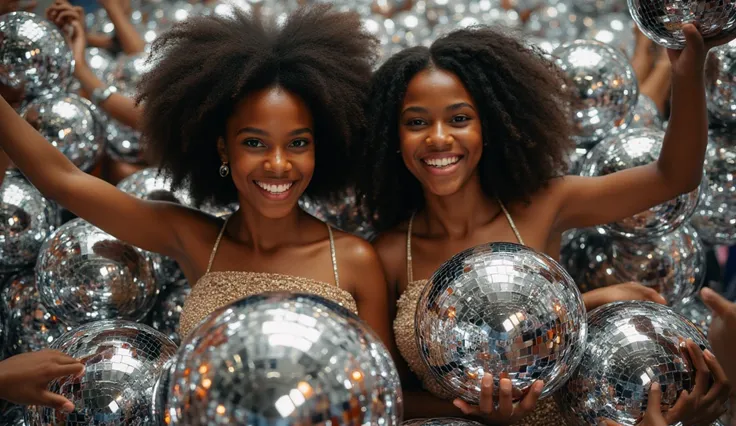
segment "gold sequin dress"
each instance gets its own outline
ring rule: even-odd
[[[413,215],[409,223],[407,235],[407,264],[408,286],[397,302],[397,314],[393,324],[396,342],[398,349],[412,371],[420,380],[427,391],[440,398],[452,401],[453,397],[438,384],[422,361],[420,355],[415,332],[416,328],[415,317],[416,310],[420,296],[428,280],[413,280],[411,249],[411,239]],[[536,410],[521,421],[515,424],[527,426],[564,426],[564,421],[556,403],[551,396],[538,402]],[[524,243],[510,215],[502,203],[500,205],[520,244]]]
[[[227,222],[227,219],[219,234],[211,253],[206,273],[199,279],[185,302],[180,319],[180,336],[186,336],[206,317],[219,308],[246,297],[266,292],[283,291],[313,294],[335,302],[357,314],[357,306],[353,297],[349,292],[339,287],[339,278],[337,269],[335,248],[332,230],[328,227],[335,285],[329,284],[306,278],[272,273],[233,271],[211,272],[210,270]]]

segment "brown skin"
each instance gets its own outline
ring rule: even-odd
[[[448,258],[465,249],[492,241],[518,242],[496,200],[486,197],[482,190],[477,167],[483,150],[480,120],[472,98],[458,77],[444,70],[428,69],[417,74],[410,82],[403,102],[399,124],[402,157],[407,168],[422,183],[426,207],[415,216],[412,237],[413,276],[415,280],[428,278]],[[724,38],[706,44],[693,26],[686,26],[687,48],[682,51],[668,51],[672,69],[673,103],[671,121],[658,162],[595,178],[568,176],[552,180],[546,188],[533,195],[529,203],[516,203],[506,206],[527,246],[559,259],[561,233],[567,230],[614,222],[630,216],[696,188],[700,182],[707,137],[707,121],[703,80],[703,65],[708,48],[730,41]],[[407,287],[406,254],[407,223],[381,236],[375,244],[389,282],[389,294],[396,299]],[[717,417],[729,391],[722,377],[716,376],[713,399],[705,398],[709,391],[703,378],[693,395],[684,395],[678,418]],[[587,310],[617,300],[651,300],[664,303],[663,299],[654,291],[633,282],[585,293],[584,298]],[[437,412],[432,415],[452,415],[458,413],[424,392],[407,396],[407,416],[418,415],[429,403]],[[423,160],[430,156],[459,156],[460,160],[451,173],[440,176],[432,173]],[[487,407],[474,407],[456,403],[465,414],[480,415],[488,422],[507,423],[518,414],[495,412]],[[520,417],[528,410],[528,404],[522,404]]]
[[[229,221],[213,265],[213,270],[270,272],[305,277],[333,285],[334,281],[328,235],[325,225],[300,210],[297,205],[298,198],[307,186],[314,167],[314,158],[311,114],[302,100],[279,88],[268,88],[249,95],[237,105],[228,121],[222,152],[231,166],[231,173],[225,179],[233,179],[240,190],[240,208]],[[171,203],[138,199],[119,190],[110,184],[79,170],[45,140],[4,101],[0,101],[0,119],[4,124],[0,130],[0,144],[33,184],[47,197],[58,202],[74,213],[118,238],[138,247],[175,258],[189,282],[195,284],[205,272],[210,254],[223,222],[202,212]],[[378,257],[369,243],[346,233],[334,232],[341,287],[353,295],[363,318],[388,345],[392,341],[386,313],[388,309],[385,282]],[[285,178],[298,179],[288,200],[275,202],[267,200],[253,183],[253,179]],[[270,136],[237,134],[239,130],[248,127],[257,128]],[[257,136],[266,148],[252,148],[243,143],[247,136],[249,140]],[[308,142],[306,147],[293,143],[297,140]],[[296,135],[290,134],[298,129],[308,129]]]

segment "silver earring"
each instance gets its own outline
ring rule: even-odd
[[[223,162],[219,169],[219,172],[220,176],[224,178],[225,177],[230,173],[230,169],[228,165],[226,165],[228,164]]]

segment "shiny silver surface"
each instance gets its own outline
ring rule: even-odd
[[[483,424],[474,421],[458,418],[435,418],[433,419],[416,419],[405,421],[401,426],[479,426]]]
[[[41,249],[36,266],[36,277],[42,303],[64,323],[71,325],[106,319],[123,319],[137,321],[145,317],[154,304],[159,292],[153,273],[153,268],[146,252],[119,240],[81,219],[73,219],[60,227],[46,241]]]
[[[19,174],[12,172],[7,172],[0,188],[0,272],[19,270],[34,264],[39,251],[44,241],[52,232],[54,228],[58,223],[58,212],[55,205],[45,199],[38,190],[29,183]]]
[[[106,153],[113,159],[133,164],[139,164],[144,162],[141,140],[141,136],[139,132],[129,127],[110,117],[107,122],[106,131],[106,138],[107,142],[106,149]]]
[[[603,176],[634,167],[648,164],[656,161],[660,153],[665,132],[650,128],[629,129],[619,135],[615,135],[605,139],[591,150],[585,160],[581,169],[581,176]],[[691,217],[697,205],[703,185],[698,189],[651,208],[628,218],[602,226],[606,231],[615,236],[639,240],[646,240],[672,232],[678,228]]]
[[[636,104],[639,92],[638,86],[634,72],[625,55],[617,49],[601,42],[590,40],[578,40],[558,46],[551,54],[568,79],[568,87],[574,98],[569,108],[570,118],[573,125],[574,140],[579,147],[589,147],[606,137],[611,131],[626,125],[631,118],[631,114]]]
[[[733,42],[713,49],[708,53],[705,70],[706,82],[706,97],[708,110],[712,117],[725,124],[736,124],[736,43]]]
[[[664,130],[663,122],[660,116],[660,113],[654,101],[648,96],[640,93],[635,107],[632,113],[633,115],[630,122],[627,124],[627,128],[633,129],[636,128],[649,128],[657,130]]]
[[[635,34],[635,23],[628,13],[609,13],[597,17],[593,20],[591,25],[587,27],[581,35],[583,39],[593,40],[610,45],[618,49],[625,54],[627,58],[633,58],[636,43]],[[596,0],[596,2],[607,3],[618,3],[608,0]]]
[[[47,390],[63,395],[75,404],[75,410],[69,414],[43,407],[30,407],[29,418],[31,426],[52,425],[79,426],[93,425],[122,426],[154,425],[151,397],[154,385],[164,365],[176,353],[176,346],[163,335],[145,325],[124,321],[107,320],[86,324],[64,335],[56,341],[51,347],[83,361],[86,371],[79,377],[69,376],[51,381]]]
[[[369,241],[373,240],[378,235],[372,225],[373,219],[367,212],[363,212],[356,204],[357,202],[354,190],[348,189],[322,199],[315,199],[306,194],[301,197],[298,203],[301,209],[313,216],[334,227],[349,233],[351,233]]]
[[[105,81],[108,75],[112,70],[116,63],[115,57],[106,50],[94,47],[89,47],[85,49],[85,55],[86,61],[89,67],[101,81]]]
[[[736,4],[730,1],[708,0],[628,0],[629,11],[644,35],[656,43],[667,48],[676,49],[683,49],[685,42],[685,38],[681,28],[686,24],[691,23],[696,25],[705,39],[728,36],[733,33],[736,26]]]
[[[166,335],[176,344],[180,344],[181,340],[179,333],[179,320],[183,309],[184,303],[191,290],[186,280],[183,280],[175,285],[170,285],[163,291],[151,312],[151,324],[153,328]]]
[[[471,403],[478,403],[481,379],[485,373],[493,374],[496,393],[501,374],[505,374],[522,393],[537,379],[545,381],[542,397],[550,395],[564,383],[581,359],[586,333],[585,309],[581,295],[570,276],[551,258],[521,245],[509,243],[493,243],[468,249],[456,255],[440,267],[431,278],[419,300],[416,318],[418,344],[422,358],[435,378],[446,390]]]
[[[633,426],[641,420],[646,410],[649,387],[654,380],[660,384],[662,391],[662,408],[666,410],[672,407],[683,389],[691,392],[694,385],[694,369],[685,349],[681,346],[689,337],[702,348],[708,348],[707,341],[697,328],[681,316],[665,306],[649,302],[629,301],[604,305],[588,313],[588,328],[587,346],[580,366],[560,392],[556,396],[568,423],[572,425],[585,425],[598,424],[604,418],[613,420],[625,426]]]
[[[321,424],[344,425],[399,425],[402,419],[402,395],[398,375],[388,350],[360,319],[337,305],[315,296],[279,293],[266,293],[246,298],[215,311],[186,338],[177,354],[167,393],[168,399],[166,410],[172,425],[188,425],[235,424],[248,426]]]
[[[92,170],[103,151],[105,143],[105,120],[98,110],[90,101],[75,94],[56,93],[44,95],[33,100],[21,110],[21,116],[29,123],[46,139],[79,168],[85,171]]]
[[[710,325],[713,319],[712,311],[706,306],[697,294],[690,297],[685,298],[673,306],[673,310],[689,320],[698,327],[701,332],[706,336],[708,335]]]
[[[67,87],[71,81],[74,65],[72,53],[63,36],[56,26],[41,16],[26,12],[13,12],[0,16],[0,83],[16,88],[23,87],[27,97],[31,98],[49,91],[60,91]]]

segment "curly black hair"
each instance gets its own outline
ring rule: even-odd
[[[552,178],[563,174],[567,168],[572,128],[564,106],[571,101],[571,92],[561,71],[538,50],[522,43],[512,34],[480,26],[455,31],[435,40],[431,47],[411,47],[388,59],[374,74],[366,109],[369,124],[365,141],[357,146],[355,155],[361,159],[358,177],[358,193],[366,208],[376,213],[379,230],[390,229],[424,206],[424,198],[420,184],[403,163],[399,150],[399,117],[403,99],[410,81],[419,71],[434,67],[451,72],[459,77],[472,97],[478,109],[483,131],[483,153],[478,167],[484,192],[506,203],[521,200],[525,202]]]
[[[188,189],[195,203],[211,202],[227,204],[237,201],[237,190],[232,180],[221,178],[218,171],[221,163],[217,150],[217,140],[225,134],[226,122],[236,104],[250,93],[276,84],[300,97],[311,111],[315,125],[315,172],[306,192],[313,196],[325,195],[342,186],[351,170],[345,160],[350,144],[363,136],[366,123],[364,107],[377,51],[377,40],[363,29],[358,14],[338,12],[326,4],[296,9],[282,25],[239,10],[228,16],[203,16],[190,18],[174,27],[155,41],[149,61],[153,65],[140,81],[136,101],[143,104],[142,128],[148,159],[173,178],[173,187]]]

